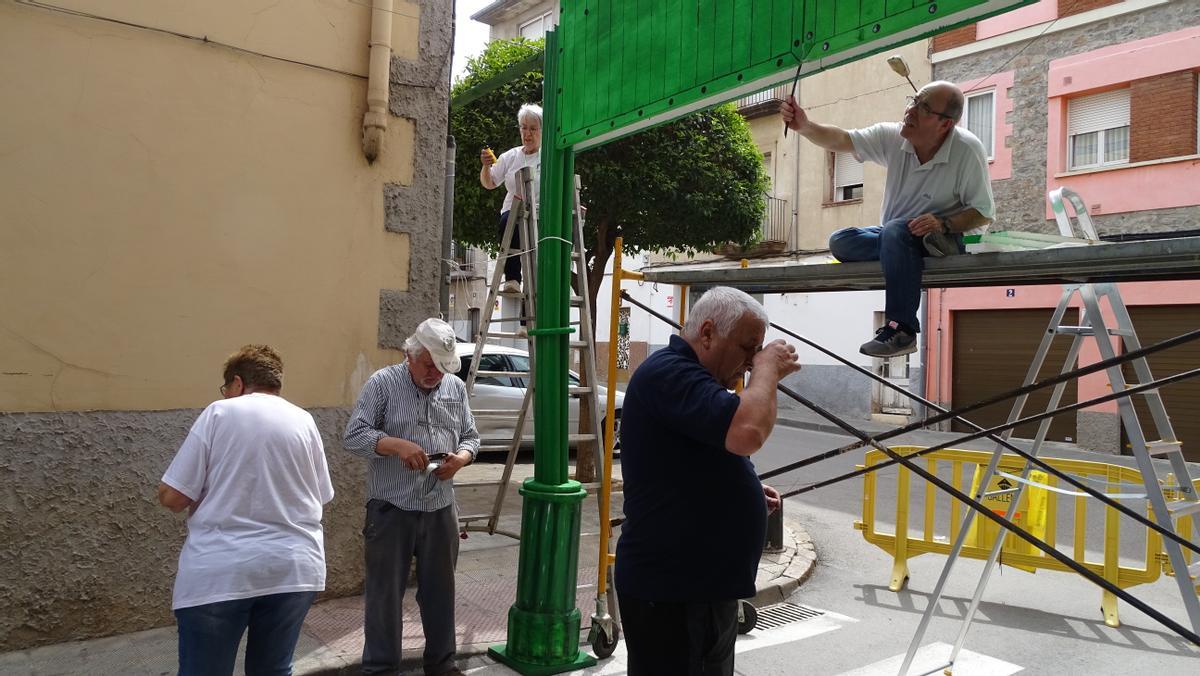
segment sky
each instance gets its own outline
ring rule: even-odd
[[[451,82],[456,81],[466,69],[467,57],[479,55],[484,49],[488,40],[489,28],[486,24],[471,21],[469,17],[491,3],[493,0],[455,0],[455,9],[456,27]]]

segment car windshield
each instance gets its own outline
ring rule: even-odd
[[[513,366],[515,371],[530,371],[529,366],[529,358],[524,355],[509,355],[509,358]],[[579,379],[575,374],[568,372],[568,378],[571,385],[575,386],[579,385]]]
[[[505,362],[504,355],[496,354],[483,354],[480,359],[481,371],[506,371],[510,369]],[[476,384],[483,384],[505,386],[518,386],[511,377],[503,377],[479,375],[476,380]],[[466,383],[474,357],[464,355],[461,359],[461,366],[456,375]]]

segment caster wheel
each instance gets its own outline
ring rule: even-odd
[[[597,630],[596,634],[591,643],[593,652],[598,659],[605,659],[612,655],[620,638],[620,633],[619,628],[614,627],[611,639],[609,638],[608,633],[602,630]]]
[[[747,601],[739,601],[739,619],[737,629],[737,634],[746,634],[753,630],[757,622],[757,611],[755,607]]]

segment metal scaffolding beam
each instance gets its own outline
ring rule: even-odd
[[[1200,236],[1169,239],[1110,243],[1086,246],[1010,252],[997,252],[926,259],[922,285],[931,288],[1178,280],[1200,278]],[[731,286],[753,293],[796,293],[800,292],[883,289],[884,285],[880,263],[870,262],[829,264],[808,262],[793,258],[771,258],[752,261],[744,269],[737,260],[642,268],[645,281],[688,286],[722,285]]]

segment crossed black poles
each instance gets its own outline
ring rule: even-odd
[[[780,391],[857,438],[859,442],[821,453],[761,474],[759,478],[763,480],[870,445],[889,456],[889,460],[785,493],[781,497],[790,497],[895,465],[900,464],[1074,571],[1138,609],[1196,645],[1200,645],[1200,636],[1164,615],[1002,516],[997,514],[972,497],[911,461],[920,456],[983,437],[987,437],[1032,463],[1153,530],[1196,553],[1200,553],[1200,547],[1113,499],[1013,445],[995,434],[1031,422],[1036,422],[1063,413],[1126,397],[1200,375],[1200,367],[1150,382],[985,429],[961,416],[983,407],[1111,367],[1200,338],[1198,330],[1012,390],[958,409],[948,410],[906,390],[791,331],[772,323],[772,327],[896,391],[940,413],[873,437],[784,385],[777,385]],[[903,456],[881,442],[887,439],[949,419],[960,420],[977,430],[953,440]],[[621,291],[621,298],[679,330],[679,324]]]

